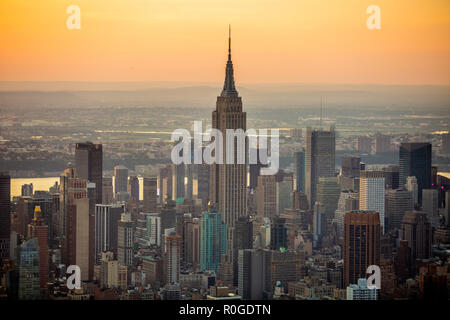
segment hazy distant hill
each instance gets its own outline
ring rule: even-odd
[[[111,106],[118,107],[159,107],[169,105],[175,107],[202,107],[212,109],[215,105],[216,98],[220,93],[221,87],[209,84],[169,83],[91,83],[63,82],[59,83],[11,82],[0,82],[0,108],[31,107],[94,108]],[[322,96],[324,108],[367,108],[383,110],[402,109],[427,109],[447,114],[450,107],[450,86],[395,86],[373,85],[331,85],[309,84],[249,84],[236,87],[244,101],[244,108],[319,108]]]

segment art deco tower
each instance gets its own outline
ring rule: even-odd
[[[210,190],[210,195],[211,203],[216,205],[218,211],[222,213],[223,220],[226,224],[229,231],[234,228],[235,224],[239,217],[246,215],[246,209],[247,201],[246,196],[247,168],[247,164],[238,164],[237,157],[237,148],[235,144],[234,160],[234,164],[213,164],[211,168],[210,179],[211,177]],[[217,98],[216,109],[212,114],[212,127],[221,131],[223,136],[223,162],[226,163],[226,129],[241,129],[246,132],[246,113],[242,111],[242,102],[235,87],[233,72],[233,66],[231,58],[231,36],[229,36],[228,60],[226,66],[226,75],[223,89],[221,95]],[[248,146],[246,142],[245,154],[247,155],[247,150]]]

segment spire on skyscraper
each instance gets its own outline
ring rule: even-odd
[[[226,66],[226,75],[223,90],[221,94],[222,97],[236,97],[238,96],[238,92],[236,90],[234,80],[233,70],[233,66],[231,58],[231,27],[229,24],[229,41],[228,56],[228,60]]]

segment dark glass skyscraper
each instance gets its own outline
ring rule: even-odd
[[[316,200],[317,186],[319,177],[335,177],[335,134],[334,127],[331,127],[329,131],[326,131],[322,129],[316,130],[307,127],[307,134],[306,141],[307,143],[305,169],[306,169],[305,192],[308,198],[310,209],[314,206]]]
[[[10,254],[10,192],[10,186],[11,180],[9,174],[5,172],[0,172],[0,266],[3,259],[9,258]]]
[[[431,173],[432,145],[429,143],[401,143],[399,151],[399,179],[400,189],[406,183],[407,177],[414,176],[417,178],[418,190],[418,202],[422,204],[422,189],[431,189]]]
[[[300,152],[295,152],[294,157],[294,190],[297,191],[301,192],[305,192],[305,152],[303,151],[298,151]]]
[[[91,142],[84,143],[77,143],[76,146],[75,157],[76,173],[78,178],[87,180],[96,184],[96,204],[102,204],[102,191],[103,179],[102,168],[103,170],[102,162],[103,158],[102,149],[102,144],[94,144]]]

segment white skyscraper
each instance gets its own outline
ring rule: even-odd
[[[379,213],[381,229],[384,234],[385,218],[385,181],[384,172],[380,171],[361,171],[360,180],[360,195],[359,210],[366,210],[375,211]]]

